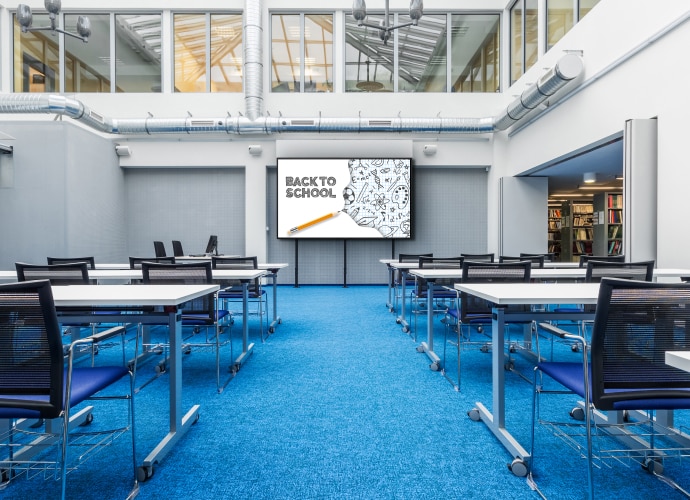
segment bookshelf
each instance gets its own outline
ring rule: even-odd
[[[621,255],[623,252],[623,195],[619,192],[605,192],[595,195],[593,204],[594,210],[594,241],[593,250],[595,255]]]
[[[560,204],[557,206],[548,206],[548,230],[547,234],[548,238],[548,243],[547,247],[549,253],[553,253],[555,261],[560,261],[561,251],[561,236],[562,216],[562,212]]]
[[[565,262],[572,261],[578,261],[580,255],[585,254],[591,255],[593,251],[593,206],[591,202],[573,201],[568,201],[563,203],[561,210],[562,215],[561,236],[561,261]]]

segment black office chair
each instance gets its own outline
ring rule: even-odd
[[[445,313],[452,305],[456,296],[455,290],[453,288],[454,283],[460,281],[460,275],[457,279],[447,278],[439,279],[435,281],[434,292],[434,298],[435,302],[432,306],[433,313]],[[428,308],[423,306],[428,294],[428,282],[423,278],[419,277],[415,277],[415,281],[410,293],[411,303],[409,315],[409,323],[412,323],[412,314],[415,318],[414,325],[414,338],[416,341],[417,321],[417,315],[427,313]],[[462,271],[463,257],[425,257],[423,256],[418,259],[419,269],[450,269]]]
[[[505,256],[503,255],[499,256],[499,262],[509,262],[530,261],[532,268],[536,268],[540,269],[544,268],[545,256],[543,255],[522,255],[520,256]]]
[[[403,276],[403,272],[397,269],[394,278],[394,287],[395,291],[394,296],[394,310],[397,310],[400,299],[407,300],[401,297],[402,294],[401,289]],[[433,257],[433,253],[410,254],[406,253],[400,253],[398,256],[398,263],[415,263],[417,266],[420,257]],[[405,280],[405,288],[414,286],[415,281],[413,277],[407,276]]]
[[[594,260],[606,262],[625,262],[625,255],[605,255],[599,256],[582,254],[579,258],[579,267],[584,269],[587,265],[587,261]]]
[[[89,284],[88,265],[86,261],[81,261],[77,262],[56,264],[31,264],[20,262],[15,263],[18,281],[25,281],[47,279],[53,285]]]
[[[266,291],[262,288],[261,278],[257,278],[248,284],[248,300],[257,304],[257,314],[260,324],[260,332],[261,340],[264,341],[264,318],[266,323],[266,331],[268,331],[268,313],[267,296]],[[258,269],[258,258],[254,256],[233,257],[227,256],[218,256],[212,255],[211,260],[212,268],[220,270],[225,269],[233,270],[248,269]],[[218,295],[220,301],[224,304],[228,304],[232,302],[243,302],[242,284],[240,280],[224,280],[216,280],[219,284],[221,288]],[[240,314],[239,312],[232,311],[233,316]],[[248,320],[243,317],[243,321]]]
[[[492,304],[481,298],[462,292],[456,291],[456,304],[448,310],[445,320],[446,326],[443,350],[443,358],[447,359],[448,354],[447,349],[449,342],[449,331],[456,331],[453,340],[457,348],[457,388],[460,388],[461,374],[461,351],[465,349],[477,348],[484,352],[488,352],[491,345],[484,328],[491,325],[492,319]],[[532,268],[530,260],[503,263],[472,261],[465,259],[463,263],[462,283],[508,283],[529,282]],[[472,328],[482,335],[480,342],[472,338]],[[510,306],[511,309],[527,310],[528,305]],[[451,368],[446,363],[445,370]]]
[[[555,252],[539,253],[524,253],[522,252],[518,255],[521,257],[544,256],[544,262],[553,262],[555,259]]]
[[[166,257],[167,255],[164,243],[161,241],[154,241],[154,246],[155,256],[158,257]]]
[[[142,269],[142,262],[166,263],[171,264],[175,263],[175,257],[134,257],[130,256],[129,261],[130,269]]]
[[[690,409],[690,374],[665,363],[666,351],[690,351],[690,283],[662,283],[610,278],[603,278],[600,283],[591,341],[546,324],[544,329],[558,337],[579,343],[582,359],[578,361],[544,361],[537,364],[534,379],[530,473],[534,482],[538,456],[536,423],[544,424],[587,459],[588,495],[595,499],[594,476],[595,468],[605,463],[610,466],[618,462],[637,462],[656,476],[662,476],[664,457],[678,461],[681,456],[688,456],[687,442],[678,439],[679,430],[666,428],[663,421],[654,418],[654,410]],[[584,400],[583,406],[575,406],[568,421],[554,415],[543,416],[549,407],[541,402],[545,395],[557,393],[560,403],[551,407],[561,411],[564,390],[572,392]],[[599,416],[609,411],[624,411],[627,418],[615,419],[610,415],[606,422]],[[664,483],[678,487],[670,478],[662,477]],[[549,378],[558,384],[549,383]]]
[[[185,256],[181,242],[178,240],[172,240],[173,255],[176,257],[180,257]]]
[[[47,257],[47,262],[49,265],[56,264],[65,264],[82,262],[86,262],[88,269],[95,269],[95,257],[91,256],[89,257],[68,258],[58,257]]]
[[[74,496],[67,491],[67,474],[83,463],[92,452],[111,445],[114,439],[127,433],[131,434],[131,455],[133,488],[130,497],[138,492],[136,457],[136,440],[134,434],[134,375],[136,371],[136,351],[131,371],[124,362],[125,353],[123,348],[123,363],[111,366],[75,367],[75,353],[80,346],[91,346],[124,334],[124,327],[117,327],[73,342],[68,346],[67,361],[65,366],[62,339],[50,283],[47,279],[27,282],[0,285],[0,419],[9,419],[8,429],[0,438],[0,466],[3,482],[8,483],[25,473],[27,480],[43,471],[47,475],[52,474],[59,482],[61,499]],[[111,387],[106,399],[124,401],[126,407],[122,412],[110,401],[105,406],[104,417],[97,426],[85,432],[73,423],[83,402],[88,401],[97,409],[98,392]],[[43,428],[40,419],[56,419],[59,423]],[[39,424],[30,428],[22,419],[38,419]],[[129,376],[129,384],[117,383],[123,378]],[[50,480],[38,488],[49,487]],[[78,475],[69,473],[69,477],[77,479]]]
[[[477,254],[461,253],[461,255],[466,261],[485,262],[489,262],[493,263],[495,259],[494,253]]]
[[[182,348],[183,352],[190,353],[193,348],[214,348],[216,355],[216,375],[218,392],[222,392],[227,382],[221,384],[220,368],[221,364],[221,347],[229,343],[232,358],[232,344],[231,339],[221,340],[221,335],[231,323],[231,314],[227,311],[218,307],[218,299],[217,294],[206,295],[192,300],[184,304],[181,311],[181,322],[183,327],[191,327],[192,334],[184,339]],[[184,263],[158,263],[145,261],[141,263],[143,284],[213,284],[211,261]],[[147,348],[156,352],[166,352],[170,344],[166,342],[146,344]],[[199,339],[195,336],[203,329],[206,334],[204,339]],[[234,374],[234,364],[229,364],[230,371]],[[167,358],[162,362],[167,364]]]

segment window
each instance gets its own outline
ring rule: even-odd
[[[574,26],[574,13],[572,0],[547,0],[547,49],[551,48]]]
[[[160,59],[161,45],[161,17],[158,13],[149,15],[115,15],[116,32],[115,43],[115,77],[117,92],[161,92],[161,63]]]
[[[110,60],[108,47],[110,43],[110,15],[104,15],[89,15],[92,27],[92,32],[88,44],[71,37],[64,37],[65,49],[65,92],[110,92]],[[65,15],[65,22],[67,26],[76,26],[78,15]],[[103,52],[104,47],[108,52]]]
[[[14,92],[61,92],[60,84],[58,38],[57,34],[50,31],[38,31],[22,33],[15,16],[13,24],[14,28]],[[50,22],[47,14],[33,14],[33,26],[49,26]]]
[[[499,14],[475,15],[454,15],[452,17],[451,40],[451,51],[452,63],[451,68],[452,92],[495,92],[499,90],[500,82],[499,75],[500,51],[499,34],[500,18]]]
[[[243,51],[242,34],[242,15],[176,14],[173,18],[175,75],[174,87],[176,92],[242,92]]]
[[[511,46],[511,84],[518,80],[529,68],[535,64],[539,56],[538,51],[538,4],[537,0],[518,0],[511,9],[510,14],[511,38],[510,42]]]
[[[333,16],[329,14],[272,14],[271,19],[271,87],[273,92],[333,92]]]

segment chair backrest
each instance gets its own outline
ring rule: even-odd
[[[52,265],[53,264],[62,264],[71,263],[86,262],[89,269],[95,269],[95,257],[91,256],[90,257],[68,258],[47,257],[47,263]]]
[[[163,242],[161,241],[154,241],[154,250],[156,257],[165,257],[167,256],[165,246]]]
[[[522,252],[518,255],[521,257],[544,256],[544,262],[553,262],[555,259],[555,254],[554,252],[540,253],[524,253]]]
[[[213,283],[213,279],[211,262],[207,261],[186,263],[164,263],[143,261],[141,265],[142,267],[142,276],[144,284],[202,284]]]
[[[143,284],[160,284],[166,285],[177,284],[208,284],[213,283],[212,267],[210,261],[205,261],[186,263],[166,263],[148,262],[146,261],[141,263],[142,269]],[[182,311],[184,320],[184,314],[193,314],[202,313],[207,314],[212,318],[215,308],[215,301],[213,295],[204,295],[184,304]]]
[[[468,261],[466,258],[463,263],[463,271],[462,282],[467,283],[498,282],[529,282],[531,273],[532,262],[527,260],[499,263],[492,262]]]
[[[579,267],[582,268],[586,267],[588,261],[593,260],[609,262],[625,262],[625,255],[606,255],[602,256],[586,255],[580,255],[579,262]]]
[[[545,255],[523,255],[518,257],[508,256],[503,256],[503,255],[498,258],[500,263],[508,262],[531,261],[531,268],[538,268],[540,269],[544,267]]]
[[[418,263],[420,257],[433,257],[433,253],[413,254],[400,253],[398,257],[398,262],[411,262]]]
[[[652,281],[653,277],[654,261],[632,262],[611,262],[590,260],[587,264],[587,268],[585,278],[585,282],[600,282],[602,278],[606,277],[637,280],[642,281]]]
[[[462,253],[461,255],[465,260],[479,262],[489,262],[493,263],[495,259],[494,253],[478,254],[474,254]]]
[[[178,240],[172,240],[173,255],[176,257],[180,257],[185,255],[183,249],[181,242]]]
[[[463,257],[419,257],[419,269],[451,269],[461,271],[463,263]],[[457,278],[440,278],[435,281],[437,286],[452,286],[456,283],[461,281],[461,274]],[[425,279],[417,277],[418,288],[418,292],[426,289],[426,281]]]
[[[171,264],[175,263],[175,257],[159,257],[161,258],[153,257],[146,258],[138,257],[134,257],[130,256],[129,259],[130,269],[142,269],[142,262],[148,262],[167,263]]]
[[[527,260],[499,263],[463,260],[462,283],[490,283],[529,282],[531,273],[531,262]],[[461,320],[471,315],[490,315],[492,306],[484,299],[466,293],[461,291],[460,300]],[[515,306],[510,309],[527,310],[527,306]]]
[[[592,399],[596,407],[602,410],[625,409],[659,409],[688,408],[687,402],[690,389],[690,373],[665,364],[665,351],[690,351],[690,283],[665,283],[603,278],[600,285],[592,333],[591,347]],[[683,406],[673,402],[681,399],[685,401]],[[632,403],[622,403],[634,399]]]
[[[45,280],[0,285],[0,395],[0,408],[14,408],[38,411],[43,418],[55,418],[60,415],[63,404],[63,382],[64,364],[62,338],[55,309],[50,282]]]
[[[258,269],[258,260],[257,256],[242,256],[238,257],[218,256],[213,255],[211,259],[213,269],[227,269],[231,270],[254,269]],[[241,289],[241,280],[234,280],[224,279],[219,281],[220,287],[226,289],[230,288],[237,289]],[[249,293],[256,293],[261,291],[261,279],[258,278],[249,283],[248,288]]]
[[[42,280],[47,279],[53,285],[90,284],[87,263],[83,261],[81,262],[58,264],[31,264],[19,262],[15,263],[16,272],[18,281]]]

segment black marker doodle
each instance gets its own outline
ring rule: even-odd
[[[343,211],[349,215],[359,226],[376,228],[384,238],[409,237],[410,233],[409,207],[410,201],[410,179],[409,164],[402,160],[392,160],[375,159],[371,160],[350,160],[348,165],[350,172],[350,184],[342,191],[345,203]],[[374,184],[368,181],[373,178]]]

